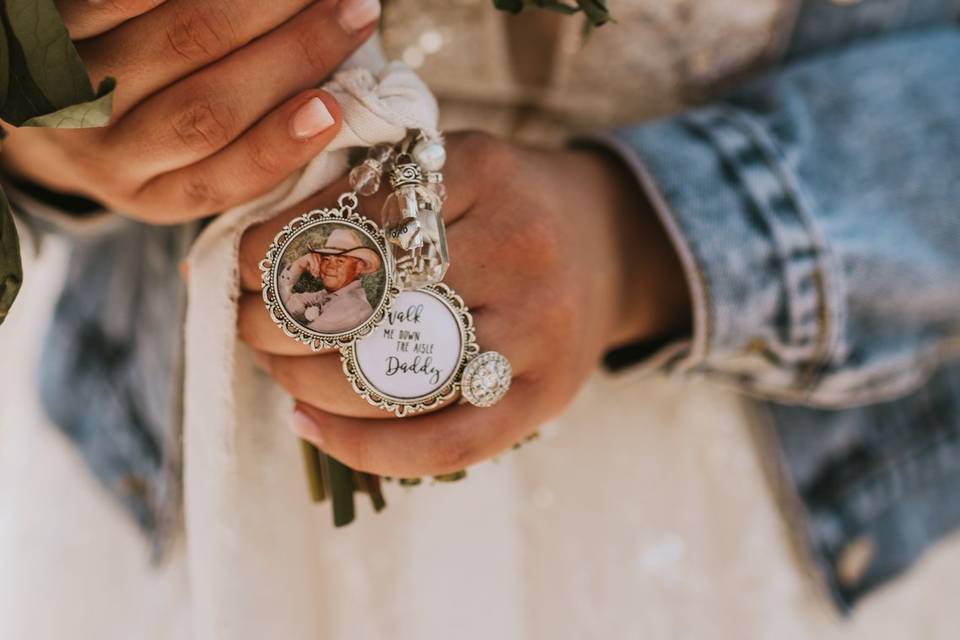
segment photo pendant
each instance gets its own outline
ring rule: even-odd
[[[479,352],[472,317],[462,299],[443,283],[400,293],[390,310],[371,333],[342,350],[344,371],[357,393],[374,405],[401,417],[432,409],[453,399],[458,395],[464,367]]]
[[[286,334],[318,351],[325,348],[342,348],[370,332],[384,317],[399,292],[395,280],[392,260],[383,231],[375,223],[358,212],[356,194],[346,193],[340,197],[339,208],[313,210],[291,221],[279,232],[260,265],[264,301],[272,319]]]

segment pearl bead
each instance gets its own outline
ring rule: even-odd
[[[434,141],[427,140],[421,142],[416,145],[412,152],[414,160],[426,171],[432,172],[441,170],[445,164],[446,158],[446,151],[442,144]]]

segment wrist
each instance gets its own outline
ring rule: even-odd
[[[632,343],[663,341],[690,335],[692,323],[691,296],[679,257],[638,178],[619,157],[603,148],[591,147],[577,151],[590,156],[595,167],[594,185],[605,193],[597,199],[603,205],[604,215],[609,221],[611,253],[615,258],[618,281],[615,298],[614,326],[606,345],[608,349]]]

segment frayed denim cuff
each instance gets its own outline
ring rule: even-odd
[[[747,113],[726,106],[705,109],[631,129],[589,138],[616,153],[633,169],[680,257],[692,296],[693,332],[690,340],[661,345],[633,345],[607,354],[607,365],[622,366],[634,358],[663,369],[711,374],[740,388],[796,401],[803,400],[820,363],[829,356],[838,319],[838,305],[831,304],[830,294],[836,271],[788,167],[775,145]]]

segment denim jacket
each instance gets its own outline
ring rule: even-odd
[[[672,347],[663,368],[703,376],[766,400],[766,409],[787,476],[799,499],[806,544],[841,607],[902,569],[932,541],[960,523],[960,361],[950,357],[960,351],[960,75],[955,68],[960,59],[960,4],[955,0],[862,0],[858,3],[812,0],[803,4],[781,65],[713,103],[671,119],[617,131],[607,141],[636,171],[682,259],[693,298],[693,339]],[[618,367],[647,354],[654,345],[636,345],[608,355],[608,363]],[[864,560],[850,569],[853,554]]]
[[[960,342],[960,120],[960,32],[955,26],[960,0],[804,0],[779,66],[716,102],[674,118],[610,133],[605,142],[636,170],[682,258],[693,295],[695,326],[691,340],[667,346],[665,370],[706,377],[762,398],[771,462],[779,462],[793,516],[824,582],[843,607],[904,568],[930,543],[960,523],[960,366],[951,366],[949,354]],[[157,542],[177,503],[176,384],[144,385],[143,377],[165,367],[175,382],[177,336],[155,334],[145,343],[143,328],[158,312],[183,304],[174,266],[184,249],[176,234],[130,223],[115,236],[78,244],[71,266],[71,282],[60,299],[42,371],[44,403],[52,417],[79,446],[98,475]],[[133,282],[107,288],[96,265],[112,261],[113,269],[135,278],[168,278],[170,307]],[[641,359],[660,345],[634,345],[609,354],[607,364],[616,368]],[[155,251],[169,253],[154,270],[135,267]],[[143,252],[128,250],[137,241]]]

